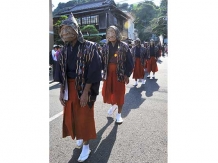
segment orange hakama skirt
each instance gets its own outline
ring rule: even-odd
[[[140,58],[135,58],[135,64],[133,72],[133,79],[143,79],[144,77],[144,68],[141,64]]]
[[[102,94],[104,103],[113,104],[111,105],[117,104],[119,106],[124,104],[125,86],[125,82],[119,82],[117,79],[116,69],[117,65],[112,63],[109,63],[108,68],[108,72],[106,80],[103,83]]]
[[[82,139],[85,141],[92,139],[96,139],[96,133],[94,117],[94,104],[91,110],[87,104],[84,108],[80,106],[80,101],[78,98],[77,91],[75,88],[75,80],[73,79],[68,79],[68,93],[69,91],[68,100],[64,103],[66,104],[64,108],[63,117],[63,138],[67,136],[71,136],[72,139]]]
[[[158,70],[158,69],[155,57],[151,57],[148,61],[147,59],[147,64],[146,69],[147,67],[147,72],[151,73],[149,72],[153,71],[151,72],[157,72]]]

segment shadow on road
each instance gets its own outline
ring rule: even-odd
[[[125,97],[125,101],[123,107],[122,113],[122,117],[125,118],[130,113],[131,109],[138,109],[142,103],[147,99],[143,98],[142,97],[142,91],[145,91],[145,89],[143,85],[143,84],[140,83],[141,87],[134,87],[130,88],[129,92],[127,93],[126,93]]]
[[[148,97],[149,97],[153,96],[153,92],[158,91],[160,87],[157,83],[157,80],[159,79],[146,79],[146,82],[144,86],[146,93],[144,94]]]
[[[60,88],[60,87],[59,83],[58,83],[54,85],[50,87],[49,86],[49,90],[56,89]]]
[[[131,88],[127,94],[125,96],[125,102],[123,106],[122,115],[123,118],[127,117],[131,110],[134,109],[138,109],[142,103],[146,100],[146,98],[142,98],[142,92],[145,91],[145,95],[146,97],[150,97],[153,96],[153,92],[158,91],[160,87],[157,83],[157,79],[146,79],[146,80],[145,84],[141,84],[140,82],[141,86],[139,87],[135,87]]]
[[[159,59],[158,58],[157,63],[161,64],[163,61]]]
[[[107,163],[109,159],[112,149],[116,140],[116,136],[118,125],[114,124],[113,128],[110,133],[106,138],[102,140],[102,136],[104,132],[107,128],[109,126],[113,123],[114,123],[114,119],[110,117],[107,117],[108,121],[104,127],[97,133],[97,139],[93,140],[90,141],[90,145],[91,153],[89,157],[85,162],[86,163]],[[77,162],[77,160],[80,154],[82,149],[75,148],[73,151],[73,154],[71,160],[67,163],[73,163]]]
[[[53,83],[55,81],[49,81],[49,84]]]

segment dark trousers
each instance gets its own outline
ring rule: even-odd
[[[53,79],[54,81],[56,71],[57,61],[53,61]]]

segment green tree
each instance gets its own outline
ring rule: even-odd
[[[157,35],[163,35],[165,39],[167,36],[167,18],[166,16],[162,16],[160,17],[155,19],[152,23],[152,32],[156,34]]]
[[[61,1],[55,9],[54,8],[53,15],[55,15],[60,12],[66,9],[70,9],[72,7],[77,4],[77,0],[71,0],[66,3],[62,3]]]
[[[152,32],[158,35],[163,35],[165,39],[167,36],[167,29],[168,31],[167,25],[168,21],[167,20],[167,0],[162,0],[160,4],[160,15],[156,20],[152,21]]]
[[[86,39],[90,41],[97,42],[99,42],[101,39],[101,37],[97,35],[99,33],[95,26],[93,25],[85,25],[87,26],[83,26],[81,29],[81,32],[85,34],[84,39]],[[85,36],[87,35],[88,35],[89,36]]]
[[[166,0],[161,0],[160,7],[161,12],[161,16],[166,16],[167,15],[167,11],[168,1]]]
[[[118,4],[120,3],[116,4],[117,6],[117,8],[121,9],[119,10],[124,10],[128,11],[129,9],[129,4],[127,3]]]
[[[153,3],[152,1],[147,1],[147,0],[143,2],[136,5],[137,4],[130,5],[131,10],[133,14],[136,19],[135,20],[135,27],[138,31],[139,38],[142,40],[149,40],[149,39],[152,35],[153,34],[152,30],[151,21],[155,18],[160,14],[160,8]]]
[[[140,3],[137,7],[136,12],[135,10],[135,15],[137,19],[136,20],[136,27],[139,26],[143,25],[144,26],[149,25],[149,23],[152,19],[156,17],[158,12],[154,6],[150,4],[142,3],[141,5]]]
[[[58,21],[54,24],[53,28],[54,32],[54,44],[63,44],[63,42],[60,37],[59,34],[59,29],[60,25],[62,22],[64,20],[68,18],[66,15],[64,15],[60,17]]]
[[[53,14],[54,15],[58,14],[58,13],[67,9],[69,9],[73,7],[74,5],[84,3],[98,1],[100,0],[69,0],[68,2],[64,3],[60,2],[56,8],[54,9]]]

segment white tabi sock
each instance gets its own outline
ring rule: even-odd
[[[121,117],[121,113],[117,113],[117,118],[120,118]]]
[[[121,118],[121,113],[117,113],[116,118],[116,123],[122,123],[123,121],[122,116]]]
[[[83,143],[83,139],[78,139],[80,140],[76,140],[76,143],[78,147],[82,147]]]
[[[90,148],[89,150],[89,144],[87,145],[83,145],[82,151],[80,155],[83,156],[90,154],[89,153]]]
[[[134,81],[136,82],[132,85],[135,86],[139,83],[136,81]]]

